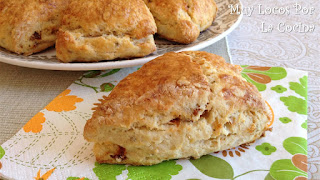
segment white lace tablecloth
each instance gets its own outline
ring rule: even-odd
[[[300,0],[295,1],[273,0],[264,1],[248,0],[242,0],[244,8],[244,17],[238,28],[228,36],[228,41],[232,59],[234,64],[245,64],[265,66],[280,66],[293,68],[303,70],[309,72],[308,87],[308,163],[308,170],[313,175],[308,179],[320,179],[320,122],[320,56],[320,4],[318,0],[310,0],[306,1]],[[288,32],[294,24],[305,28],[305,30],[301,29],[296,29],[299,31],[307,31],[307,28],[314,26],[314,31],[302,32],[297,32],[293,30]],[[273,26],[272,32],[262,32],[262,24],[264,24],[264,30],[267,31],[269,25]],[[268,15],[268,8],[278,8],[278,11],[275,11]],[[281,7],[288,10],[280,10],[286,14],[278,13]],[[298,14],[296,14],[296,6],[298,9]],[[287,32],[283,32],[287,26]],[[252,14],[249,10],[253,10]]]

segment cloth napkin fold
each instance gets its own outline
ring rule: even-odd
[[[273,111],[273,119],[269,124],[274,130],[266,133],[266,137],[258,140],[250,146],[245,145],[204,156],[196,160],[175,160],[167,161],[157,165],[137,167],[133,166],[100,164],[95,162],[95,158],[92,152],[93,144],[85,141],[83,137],[83,129],[86,122],[91,116],[93,111],[91,109],[104,95],[108,95],[120,80],[138,69],[139,67],[101,71],[90,71],[85,73],[37,114],[12,138],[0,146],[0,179],[47,179],[51,180],[100,179],[130,179],[134,180],[165,179],[265,179],[307,179],[307,72],[279,67],[269,67],[243,66],[242,76],[257,87]]]

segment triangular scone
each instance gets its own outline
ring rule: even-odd
[[[216,3],[212,0],[161,0],[144,0],[153,15],[157,25],[159,35],[169,40],[181,43],[188,44],[196,40],[198,37],[201,31],[203,31],[210,27],[217,14],[217,8]]]
[[[152,15],[142,0],[77,0],[71,2],[68,8],[64,13],[63,24],[58,33],[56,46],[58,59],[64,62],[70,62],[74,61],[81,62],[92,62],[104,60],[110,60],[120,58],[141,57],[149,54],[156,50],[156,48],[153,37],[156,32],[156,26]]]
[[[60,24],[62,15],[61,12],[68,4],[63,0],[49,0],[45,1],[41,0],[0,0],[0,46],[15,53],[20,54],[29,55],[43,50],[49,47],[54,45],[56,40],[56,32],[58,31]]]
[[[222,57],[209,53],[197,51],[193,52],[168,53],[147,63],[139,70],[127,76],[116,86],[109,96],[104,98],[95,110],[91,119],[87,121],[84,130],[84,136],[88,141],[95,142],[94,153],[98,162],[105,163],[142,165],[150,165],[159,163],[165,160],[190,157],[197,158],[206,154],[234,147],[242,144],[251,142],[262,136],[266,130],[270,114],[266,104],[255,86],[247,82],[240,75],[241,68],[235,65],[227,64]]]

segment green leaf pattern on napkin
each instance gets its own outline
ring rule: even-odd
[[[307,173],[294,166],[290,159],[280,159],[282,160],[278,160],[272,164],[271,168],[270,173],[273,178],[281,180],[294,179],[301,176],[307,177]]]
[[[284,180],[289,179],[294,179],[298,177],[302,179],[307,179],[307,141],[305,138],[299,137],[290,137],[286,139],[285,139],[283,143],[283,146],[286,151],[293,155],[291,159],[281,159],[274,162],[271,166],[270,170],[270,174],[273,178],[278,179]]]
[[[115,86],[116,85],[114,85],[111,83],[103,83],[100,87],[101,91],[104,92],[108,92],[112,91]]]
[[[291,82],[289,83],[290,85],[290,89],[295,91],[298,94],[306,99],[307,99],[307,76],[305,76],[299,79],[300,83],[295,82]]]
[[[127,167],[128,173],[128,179],[135,180],[170,180],[172,177],[172,175],[176,175],[183,169],[181,165],[175,163],[177,162],[173,160],[169,161],[167,161],[151,166],[129,166]]]
[[[255,147],[255,149],[259,151],[264,155],[270,155],[274,152],[276,152],[277,148],[273,146],[269,143],[262,143],[262,144]]]
[[[83,74],[83,77],[88,78],[94,78],[101,74],[101,71],[99,70],[91,70],[93,71],[89,71]]]
[[[211,155],[207,155],[203,156],[199,159],[189,161],[202,173],[210,177],[216,178],[219,179],[229,179],[233,178],[234,174],[234,172],[232,166],[226,161],[220,158]]]
[[[271,173],[268,173],[264,180],[276,180],[269,174]]]
[[[280,120],[280,121],[285,124],[290,123],[292,120],[288,117],[282,117],[278,119]]]
[[[122,69],[114,69],[110,70],[104,71],[99,70],[95,70],[89,71],[85,73],[84,73],[83,77],[86,78],[97,78],[106,77],[114,74],[120,71]]]
[[[84,81],[86,81],[86,79],[99,78],[104,78],[111,75],[115,74],[121,70],[122,69],[114,69],[112,70],[105,70],[107,71],[95,70],[89,71],[85,73],[78,79],[74,82],[74,84],[92,89],[93,90],[97,93],[100,92],[108,92],[112,91],[115,86],[112,82],[106,82],[100,85],[99,87]]]
[[[126,166],[124,165],[118,165],[104,164],[100,164],[96,162],[95,164],[95,168],[93,168],[93,170],[96,175],[99,179],[100,180],[116,180],[116,176],[120,175],[126,168]]]
[[[0,146],[0,159],[1,161],[1,159],[5,154],[5,153],[4,149]],[[0,171],[2,167],[2,163],[0,162]]]
[[[290,89],[294,91],[297,94],[303,97],[304,98],[296,97],[297,96],[280,97],[280,100],[285,104],[283,105],[287,106],[289,111],[293,112],[297,112],[298,114],[302,114],[307,115],[307,76],[305,76],[299,79],[300,83],[294,82],[290,82]]]
[[[249,66],[242,66],[243,69],[241,74],[247,81],[255,85],[259,91],[263,91],[266,90],[266,84],[270,83],[273,80],[280,80],[286,77],[287,75],[287,70],[281,67],[269,67]]]
[[[128,170],[128,178],[126,179],[135,180],[150,180],[148,179],[157,180],[170,180],[172,176],[172,175],[176,175],[184,168],[180,165],[175,163],[177,162],[173,160],[170,161],[166,161],[159,164],[154,165],[150,166],[132,166],[120,165],[104,164],[100,164],[96,162],[95,165],[96,166],[93,170],[96,175],[99,179],[100,180],[115,180],[118,175],[122,174],[124,170]]]
[[[307,130],[307,121],[309,120],[305,120],[305,122],[301,124],[301,127]]]
[[[65,180],[81,180],[79,179],[84,180],[91,180],[87,178],[82,178],[82,179],[79,177],[69,177]]]
[[[298,112],[296,113],[307,115],[307,101],[301,98],[300,98],[293,96],[290,96],[286,97],[281,97],[280,99],[283,103],[284,101],[284,105],[287,106],[289,111],[294,112]]]
[[[293,155],[296,154],[303,154],[307,155],[307,140],[301,137],[289,137],[291,138],[287,138],[283,143],[283,146],[289,153]]]
[[[0,146],[0,160],[5,154],[5,153],[4,149]]]
[[[279,85],[272,87],[271,90],[276,91],[278,93],[282,93],[287,91],[287,88],[286,88],[281,85]]]
[[[114,74],[120,71],[120,69],[114,69],[103,73],[100,77],[106,77]]]

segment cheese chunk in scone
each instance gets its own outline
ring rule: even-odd
[[[205,52],[193,51],[195,52],[168,53],[147,63],[139,70],[127,76],[116,86],[109,96],[104,98],[96,108],[91,119],[87,121],[84,130],[84,136],[88,141],[96,143],[93,150],[98,162],[116,164],[149,165],[156,164],[166,160],[191,157],[198,158],[206,154],[227,149],[251,142],[261,137],[268,128],[267,125],[270,118],[270,110],[255,86],[247,82],[241,75],[241,66],[227,64],[222,57]]]
[[[73,0],[64,13],[62,24],[57,36],[56,48],[57,52],[57,58],[63,62],[94,62],[104,60],[110,60],[120,58],[143,57],[155,51],[156,47],[153,37],[157,30],[154,20],[151,13],[142,0]]]
[[[158,30],[158,34],[166,39],[184,44],[188,44],[196,40],[201,32],[209,28],[216,17],[217,13],[217,6],[214,0],[144,0],[146,4],[149,8],[154,17]]]

